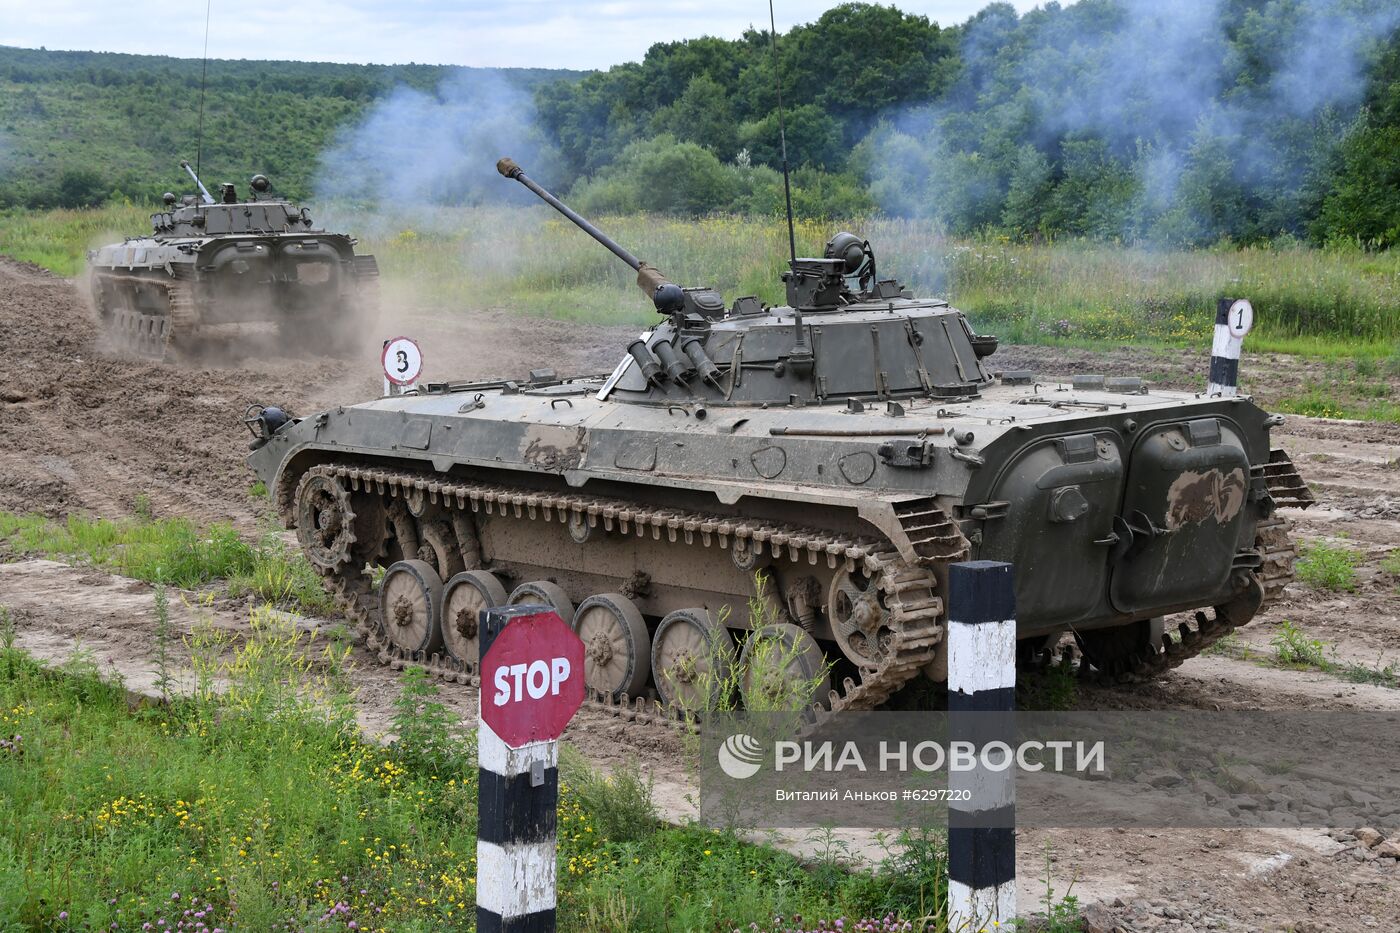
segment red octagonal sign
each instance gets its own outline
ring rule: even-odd
[[[481,671],[480,707],[482,719],[509,747],[517,748],[532,742],[557,740],[585,697],[584,644],[555,611],[544,611],[511,618],[484,656]]]

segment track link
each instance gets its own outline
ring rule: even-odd
[[[119,304],[109,306],[105,289],[94,284],[94,301],[116,347],[125,352],[144,359],[159,361],[165,358],[170,348],[189,336],[198,323],[198,313],[189,282],[183,278],[167,280],[131,275],[100,273],[96,278],[105,283],[128,283],[144,288],[156,288],[164,293],[167,311],[145,311]]]
[[[1174,637],[1168,632],[1160,649],[1149,648],[1115,660],[1107,670],[1094,669],[1095,679],[1106,684],[1129,684],[1152,680],[1200,653],[1252,618],[1253,614],[1239,620],[1232,619],[1222,606],[1211,615],[1201,611],[1195,614],[1196,627],[1181,622]],[[1263,564],[1254,572],[1264,592],[1259,611],[1278,599],[1294,576],[1294,564],[1298,553],[1289,535],[1289,523],[1276,514],[1257,523],[1255,545]]]
[[[894,633],[876,665],[842,681],[813,711],[822,717],[832,711],[872,709],[880,705],[931,661],[943,634],[943,605],[931,565],[945,559],[908,564],[889,541],[852,537],[820,529],[649,506],[617,499],[533,491],[504,485],[445,481],[440,476],[404,470],[382,470],[330,464],[314,467],[303,476],[321,475],[342,483],[349,492],[377,495],[390,513],[402,504],[421,514],[424,502],[457,510],[458,516],[481,512],[529,521],[585,522],[591,527],[692,546],[751,549],[756,557],[766,548],[774,561],[826,563],[830,568],[862,569],[881,591]],[[394,646],[387,638],[371,579],[351,560],[338,572],[327,572],[326,584],[382,663],[400,669],[407,664],[421,665],[436,676],[466,685],[480,686],[475,666],[436,653],[429,657]],[[631,721],[668,724],[691,723],[685,712],[649,698],[593,694],[585,705]],[[291,524],[294,489],[284,481],[277,498],[285,519]],[[951,560],[962,559],[966,545],[951,556]],[[467,547],[462,548],[470,569],[473,562]]]

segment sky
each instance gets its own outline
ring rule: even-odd
[[[497,67],[605,68],[622,62],[639,60],[652,43],[711,35],[736,39],[748,26],[767,27],[769,10],[763,0],[582,0],[293,0],[212,0],[209,57],[225,59],[281,59],[367,63],[421,63]],[[0,0],[0,45],[201,57],[203,44],[205,5],[197,0],[127,0],[104,4],[89,0]],[[961,23],[991,0],[896,0],[897,7],[944,24]],[[777,0],[778,31],[814,20],[836,3],[811,0]],[[1036,0],[1012,0],[1022,12],[1037,5]]]

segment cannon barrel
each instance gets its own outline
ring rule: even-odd
[[[637,284],[649,298],[655,299],[659,287],[670,283],[660,271],[639,259],[526,175],[521,167],[509,157],[498,160],[497,169],[502,176],[518,181],[637,271]]]
[[[186,171],[194,181],[200,191],[203,203],[207,205],[214,204],[215,201],[203,184],[196,173],[194,169],[187,160],[181,160],[180,164]]]
[[[501,158],[497,164],[497,170],[504,176],[518,181],[562,214],[607,248],[635,270],[641,269],[641,262],[636,257],[525,174],[519,165],[509,158]]]

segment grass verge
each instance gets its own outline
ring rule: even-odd
[[[1326,372],[1301,386],[1265,392],[1269,406],[1288,413],[1400,423],[1400,314],[1400,249],[1377,254],[1346,247],[1314,249],[1291,243],[1236,249],[1156,250],[1085,241],[1022,243],[995,236],[950,239],[932,222],[870,217],[798,224],[797,239],[802,255],[820,255],[825,241],[842,226],[872,240],[881,268],[922,294],[943,297],[968,313],[976,326],[1011,343],[1034,343],[1095,350],[1113,347],[1208,348],[1217,297],[1249,296],[1259,313],[1246,352],[1289,354],[1328,361]],[[656,317],[648,301],[635,289],[630,271],[548,208],[438,208],[397,215],[356,213],[333,204],[322,206],[328,228],[353,231],[380,262],[388,302],[460,309],[496,308],[589,323],[647,325]],[[686,219],[649,215],[599,217],[602,228],[680,283],[714,285],[729,299],[753,294],[772,304],[785,300],[778,274],[786,262],[785,228],[769,218],[726,216]],[[0,213],[0,250],[70,276],[82,272],[85,248],[148,228],[149,209],[129,204],[93,209]]]
[[[476,770],[472,740],[435,699],[436,687],[420,674],[409,674],[393,715],[398,739],[386,748],[362,740],[355,729],[343,648],[301,633],[267,612],[254,614],[250,636],[234,644],[212,628],[191,639],[199,685],[192,696],[132,712],[120,687],[100,680],[91,662],[76,661],[58,677],[11,648],[0,648],[0,728],[11,745],[0,747],[0,793],[10,804],[0,825],[0,929],[174,929],[345,929],[410,931],[471,928],[475,893]],[[913,879],[942,868],[941,851],[900,853],[903,860],[876,871],[815,871],[788,855],[698,826],[669,827],[651,817],[649,788],[636,775],[602,779],[574,761],[565,771],[559,814],[559,904],[562,930],[716,931],[784,918],[843,918],[848,930],[869,916],[919,916]]]
[[[139,580],[184,588],[198,587],[223,579],[232,596],[250,595],[285,608],[314,613],[326,612],[333,606],[316,573],[297,550],[287,545],[276,532],[250,545],[231,526],[215,523],[202,530],[184,518],[152,519],[148,513],[120,521],[74,515],[60,523],[42,516],[0,512],[0,546],[20,555],[41,555],[93,566]]]
[[[1249,296],[1260,313],[1252,344],[1277,351],[1351,357],[1389,355],[1400,337],[1400,252],[1368,253],[1356,248],[1313,249],[1290,243],[1240,249],[1156,250],[1084,241],[1020,243],[1001,237],[950,238],[933,222],[873,217],[797,225],[799,255],[818,255],[829,236],[843,227],[872,240],[882,269],[924,294],[943,295],[1007,341],[1038,342],[1066,337],[1104,341],[1148,341],[1208,346],[1218,296]],[[649,323],[655,314],[633,286],[631,273],[570,224],[547,209],[451,208],[418,210],[398,216],[358,214],[323,204],[327,227],[353,231],[379,259],[388,283],[408,286],[418,300],[461,307],[498,306],[570,319],[620,323]],[[722,216],[693,219],[633,215],[596,218],[603,230],[679,282],[717,286],[728,298],[752,294],[774,303],[783,297],[777,274],[787,259],[785,228],[773,218]],[[71,276],[81,270],[84,250],[106,237],[147,231],[149,209],[126,204],[97,209],[0,213],[0,244],[5,252]]]

